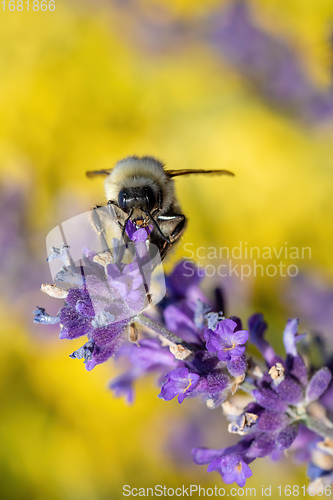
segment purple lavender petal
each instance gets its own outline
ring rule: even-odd
[[[91,371],[94,367],[108,360],[111,356],[115,354],[116,351],[119,347],[119,342],[114,342],[101,347],[95,344],[91,359],[87,361],[85,367],[87,371]]]
[[[268,324],[264,321],[263,316],[261,313],[256,313],[251,316],[248,321],[250,336],[251,343],[255,344],[253,345],[258,345],[264,338],[265,330],[266,332]]]
[[[109,384],[109,388],[113,391],[116,397],[125,397],[128,404],[132,404],[134,401],[134,395],[133,382],[136,377],[130,372],[121,375],[112,380],[113,381]]]
[[[133,237],[135,233],[137,230],[136,226],[132,220],[130,219],[129,219],[126,225],[126,232],[131,241],[132,239],[133,241]]]
[[[71,306],[71,307],[75,308],[77,302],[85,298],[84,293],[79,289],[78,289],[73,288],[68,291],[68,294],[66,298],[66,304]]]
[[[86,289],[82,290],[73,288],[75,289],[70,289],[66,298],[66,304],[76,309],[77,312],[81,315],[89,317],[95,317],[95,312],[93,306],[88,293]]]
[[[254,440],[246,454],[247,457],[252,458],[257,458],[264,457],[272,453],[276,447],[275,440],[275,434],[269,433],[263,433],[258,437]]]
[[[120,347],[121,343],[125,341],[125,336],[122,334],[127,324],[127,321],[115,323],[104,327],[93,328],[90,339],[94,341],[94,347],[91,359],[86,364],[86,369],[89,371],[93,369],[96,365],[104,362],[112,356]]]
[[[257,403],[258,403],[265,408],[272,411],[277,412],[286,412],[288,408],[287,404],[281,400],[279,396],[269,388],[262,388],[259,390],[255,388],[252,392],[253,396]]]
[[[280,432],[276,438],[276,445],[278,449],[283,451],[284,450],[288,449],[292,444],[296,438],[298,433],[298,424],[293,424],[288,426]]]
[[[332,377],[331,371],[327,367],[323,367],[314,374],[310,380],[306,389],[306,402],[308,403],[312,401],[316,400],[325,392],[331,381]]]
[[[151,231],[148,232],[144,227],[140,228],[134,233],[132,237],[132,241],[137,242],[142,242],[146,241]]]
[[[229,360],[227,362],[227,368],[230,374],[231,375],[235,377],[242,375],[246,372],[247,364],[246,357],[243,355],[238,357],[233,357]]]
[[[197,289],[199,284],[203,277],[202,271],[201,273],[198,267],[193,262],[187,261],[182,261],[178,263],[172,272],[167,278],[167,285],[170,289],[173,295],[177,298],[182,298],[186,297],[190,294],[192,289]]]
[[[174,357],[168,348],[163,348],[157,340],[153,339],[143,339],[139,341],[139,346],[135,344],[131,344],[128,346],[130,349],[129,358],[133,366],[147,372],[162,368],[174,368],[178,364]]]
[[[280,384],[275,387],[276,392],[284,402],[292,405],[296,405],[303,400],[303,390],[301,386],[295,380],[290,377],[286,377]]]
[[[206,342],[206,347],[209,352],[217,352],[220,360],[226,361],[234,357],[240,356],[245,352],[245,347],[241,345],[247,341],[249,335],[247,331],[234,331],[238,324],[228,318],[219,322],[216,327],[215,331],[208,329],[205,330],[204,335]]]
[[[194,315],[193,304],[186,300],[182,300],[175,304],[171,304],[166,307],[163,314],[166,326],[170,331],[175,333],[179,336],[186,341],[190,343],[198,343],[200,342],[198,330],[194,322]]]
[[[215,332],[209,329],[206,329],[204,333],[204,337],[206,341],[206,347],[208,351],[213,353],[217,352],[221,349],[221,345],[220,336]],[[226,356],[228,356],[227,353]],[[225,358],[228,359],[228,358],[229,357]]]
[[[211,472],[216,471],[220,473],[222,477],[222,468],[226,466],[230,458],[230,456],[225,456],[226,451],[225,449],[223,457],[215,458],[215,459],[211,461],[207,468],[207,472]]]
[[[219,362],[218,358],[213,354],[210,353],[206,350],[203,350],[196,352],[195,357],[192,363],[194,370],[202,375],[207,375],[215,372],[216,367]]]
[[[249,332],[244,330],[235,330],[234,334],[234,338],[237,340],[237,344],[240,345],[242,345],[246,343],[249,338]]]
[[[200,448],[195,448],[192,450],[192,454],[194,463],[198,465],[202,465],[207,464],[213,461],[213,460],[221,457],[223,453],[224,449],[211,449],[203,447],[198,447]]]
[[[333,383],[331,380],[331,382],[326,390],[320,398],[320,402],[329,412],[333,413]]]
[[[286,364],[286,368],[288,373],[297,379],[303,386],[307,385],[308,378],[307,369],[305,363],[303,359],[300,355],[295,356],[287,355]]]
[[[333,288],[319,275],[313,274],[299,274],[293,278],[293,286],[288,288],[287,293],[283,294],[286,299],[287,304],[300,313],[299,315],[305,323],[307,323],[313,330],[322,331],[325,336],[325,331],[330,332],[333,327],[333,310],[332,306],[333,300]],[[328,336],[325,339],[330,340]]]
[[[172,399],[178,395],[178,402],[182,403],[189,393],[193,391],[197,384],[199,379],[199,375],[194,373],[190,373],[187,368],[183,367],[184,368],[178,368],[173,370],[166,375],[166,381],[162,387],[159,397],[167,401]]]
[[[237,358],[243,355],[245,351],[245,346],[239,346],[235,345],[237,346],[230,348],[230,356],[233,357],[237,357]]]
[[[231,457],[227,465],[222,468],[223,479],[226,484],[231,484],[235,482],[237,483],[239,487],[243,487],[246,483],[246,479],[252,476],[252,472],[250,468],[243,460],[240,455],[236,455]]]
[[[204,327],[206,315],[210,310],[211,312],[211,307],[206,303],[199,299],[197,299],[195,304],[194,315],[194,322],[197,329],[203,329]]]
[[[219,321],[216,327],[215,331],[222,339],[226,338],[234,332],[237,327],[237,323],[234,321],[230,319],[225,319],[220,321]]]
[[[142,227],[138,229],[131,219],[129,219],[126,226],[126,232],[129,238],[134,242],[142,242],[146,241],[153,228],[152,224],[146,227]]]
[[[285,329],[283,333],[283,340],[286,352],[288,354],[296,357],[298,355],[297,351],[296,344],[303,336],[298,335],[297,329],[298,331],[299,320],[295,318],[296,319],[288,319]]]
[[[288,425],[291,419],[284,413],[278,413],[266,410],[261,413],[258,419],[256,424],[256,428],[261,431],[266,432],[274,432],[280,430]]]
[[[192,395],[204,397],[206,401],[210,400],[210,406],[214,408],[218,406],[225,400],[227,396],[227,392],[226,390],[230,384],[230,380],[226,374],[216,372],[218,373],[210,373],[205,376],[201,376],[196,386],[193,391]]]
[[[267,324],[264,320],[262,314],[257,313],[251,316],[248,321],[250,337],[250,342],[256,346],[259,350],[269,366],[272,366],[278,362],[282,362],[282,359],[276,355],[274,350],[264,337],[264,334],[267,328]]]
[[[116,339],[124,330],[128,322],[124,322],[114,323],[107,326],[103,326],[99,327],[93,329],[91,333],[91,338],[95,343],[98,347],[104,347],[108,345]]]
[[[76,311],[73,307],[69,306],[64,306],[60,311],[59,317],[62,328],[60,333],[59,338],[64,339],[72,339],[87,335],[91,332],[93,328],[91,323],[91,319],[83,317],[79,314]]]
[[[85,300],[78,300],[75,307],[76,310],[80,315],[92,318],[95,316],[95,312],[92,304],[89,298]]]
[[[293,456],[295,461],[300,463],[304,462],[308,462],[311,458],[311,450],[315,447],[316,443],[322,439],[319,435],[309,429],[304,425],[300,424],[298,434],[296,438],[291,447],[291,449],[293,452]]]

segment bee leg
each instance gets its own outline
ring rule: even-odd
[[[121,223],[121,219],[126,219],[127,215],[120,208],[117,204],[117,203],[111,200],[109,200],[107,204],[107,207],[108,213],[114,221],[116,221],[118,225],[122,230],[123,228],[123,224]]]
[[[162,261],[175,242],[180,238],[184,231],[186,226],[186,217],[182,214],[172,214],[168,215],[161,215],[157,217],[158,222],[161,230],[168,239],[168,241],[164,241],[160,249],[161,260],[162,258]]]
[[[94,229],[99,236],[102,248],[102,251],[106,251],[109,250],[106,238],[105,230],[101,221],[98,211],[99,209],[104,208],[99,206],[95,206],[92,212],[92,214],[91,221]]]

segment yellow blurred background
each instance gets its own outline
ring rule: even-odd
[[[116,373],[112,361],[87,373],[82,363],[67,356],[82,344],[82,340],[68,342],[58,340],[58,328],[32,324],[32,311],[37,304],[56,314],[58,304],[38,292],[41,282],[50,279],[46,259],[45,236],[56,224],[104,202],[102,180],[87,180],[84,171],[112,167],[117,160],[131,154],[155,155],[172,168],[225,168],[236,172],[235,178],[178,178],[177,191],[183,211],[189,218],[188,230],[167,264],[167,270],[182,256],[189,256],[185,248],[236,247],[241,242],[249,247],[311,247],[311,258],[296,261],[301,273],[319,280],[320,286],[329,292],[333,282],[332,246],[333,188],[333,118],[309,120],[284,103],[264,97],[261,86],[227,58],[209,38],[211,21],[231,5],[224,1],[172,0],[167,3],[155,0],[82,2],[57,0],[54,12],[9,11],[7,0],[5,12],[0,2],[0,77],[1,255],[1,325],[0,372],[1,401],[0,416],[0,499],[68,499],[93,500],[122,498],[122,486],[145,487],[161,484],[170,487],[194,484],[206,486],[223,485],[219,476],[191,463],[190,452],[187,458],[166,444],[172,439],[181,442],[192,418],[202,430],[193,433],[191,445],[223,446],[226,441],[225,424],[219,410],[209,411],[199,401],[165,402],[156,398],[158,390],[152,378],[138,383],[135,406],[130,407],[107,391],[107,381]],[[333,18],[333,3],[327,0],[291,0],[283,5],[276,0],[261,0],[247,3],[255,24],[270,35],[286,40],[295,52],[317,92],[327,92],[331,84],[330,24]],[[293,293],[295,279],[260,277],[241,280],[234,277],[223,281],[229,314],[240,315],[244,321],[251,312],[263,311],[271,326],[271,341],[280,347],[279,336],[287,317],[301,315],[303,308]],[[254,474],[246,486],[306,484],[305,469],[259,459],[253,466]],[[307,315],[301,327],[316,328],[315,320]],[[328,317],[326,335],[333,331]],[[195,259],[204,266],[207,259]],[[296,263],[288,257],[285,264]]]

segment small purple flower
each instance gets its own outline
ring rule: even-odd
[[[205,330],[204,335],[206,342],[207,350],[210,352],[217,352],[218,356],[221,361],[227,361],[235,357],[242,356],[246,350],[244,345],[248,339],[249,335],[248,331],[243,330],[237,331],[233,331],[237,328],[237,323],[229,319],[219,321],[214,331],[207,329]]]
[[[126,226],[126,232],[131,241],[136,242],[143,242],[147,240],[149,236],[153,229],[153,225],[150,225],[138,228],[134,222],[130,219],[129,219]]]
[[[246,479],[252,476],[252,472],[250,468],[239,455],[235,455],[230,458],[228,463],[222,470],[223,479],[226,484],[230,484],[236,482],[239,487],[243,487],[246,483]]]
[[[235,482],[241,487],[245,485],[246,479],[252,476],[252,472],[248,466],[248,464],[254,459],[247,456],[247,453],[250,448],[254,438],[248,435],[236,444],[227,448],[219,449],[195,448],[192,450],[193,460],[197,465],[209,464],[207,470],[209,472],[216,471],[220,473],[224,481],[228,484]]]
[[[172,399],[178,395],[178,402],[182,403],[185,398],[193,391],[196,386],[198,382],[200,377],[198,374],[189,372],[188,368],[184,367],[182,368],[178,368],[173,370],[166,375],[166,381],[161,388],[160,397],[165,400],[168,401]]]

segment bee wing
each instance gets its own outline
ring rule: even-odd
[[[184,169],[180,170],[165,170],[166,174],[171,178],[173,177],[186,175],[195,174],[202,174],[217,175],[221,175],[223,174],[227,175],[232,176],[236,175],[232,172],[227,170],[215,170],[195,169]]]
[[[98,176],[106,176],[110,173],[112,169],[105,169],[103,170],[87,171],[86,174],[87,177],[92,178]]]

